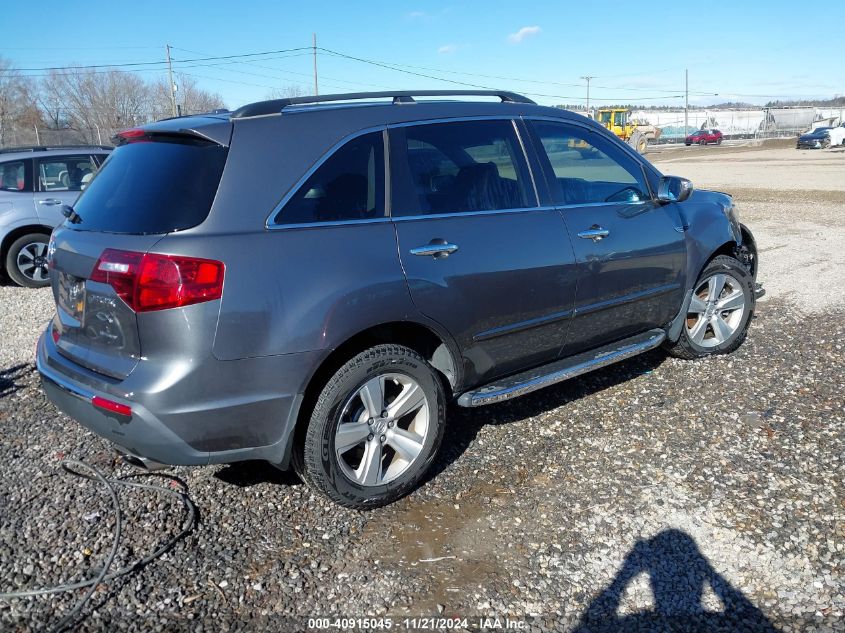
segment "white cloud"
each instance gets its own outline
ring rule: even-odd
[[[425,18],[429,17],[427,13],[423,11],[413,11],[409,13],[408,14],[408,18],[413,19],[418,19]]]
[[[445,44],[447,45],[440,46],[437,50],[438,53],[443,54],[450,54],[456,52],[460,47],[455,44]]]
[[[536,26],[526,26],[521,28],[516,32],[508,35],[507,40],[511,43],[520,43],[528,37],[534,36],[540,32],[541,28],[535,25]]]

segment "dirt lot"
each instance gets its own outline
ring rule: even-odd
[[[295,477],[260,464],[168,469],[183,483],[201,511],[199,524],[165,556],[122,580],[101,587],[85,610],[79,630],[170,630],[305,630],[308,616],[390,615],[402,631],[404,615],[511,616],[537,630],[845,631],[845,299],[840,289],[845,253],[845,152],[723,147],[666,149],[649,155],[662,171],[691,178],[697,185],[733,193],[760,246],[760,279],[767,289],[745,345],[732,356],[685,363],[655,352],[515,401],[476,410],[454,410],[434,476],[414,494],[390,507],[365,514],[341,510],[312,495]],[[107,496],[57,470],[62,456],[85,459],[118,476],[133,472],[114,461],[106,444],[54,410],[41,394],[30,361],[35,338],[52,309],[49,293],[3,286],[0,295],[0,593],[94,576],[111,545],[113,522]],[[125,532],[115,565],[129,564],[177,533],[186,516],[180,503],[147,492],[121,490]],[[59,620],[81,594],[0,601],[0,629],[40,629]],[[473,616],[467,628],[483,628]]]

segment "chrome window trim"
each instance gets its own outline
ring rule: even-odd
[[[361,224],[367,224],[390,223],[390,217],[379,217],[377,218],[354,219],[346,220],[340,220],[320,222],[276,224],[265,227],[269,230],[294,229],[301,229],[321,227],[328,227]]]
[[[651,199],[646,200],[641,200],[628,202],[618,201],[613,201],[607,202],[607,201],[587,203],[577,204],[571,204],[557,205],[553,208],[562,209],[589,208],[611,206],[621,206],[619,205],[629,206],[650,205],[655,202]]]
[[[330,147],[285,194],[267,217],[265,221],[265,229],[274,230],[301,227],[308,227],[346,224],[351,223],[370,223],[377,221],[390,219],[387,213],[387,201],[389,174],[387,170],[388,161],[385,155],[385,174],[384,197],[385,213],[383,217],[375,218],[322,222],[300,223],[276,223],[272,220],[284,207],[314,173],[332,156],[349,141],[364,135],[376,132],[382,132],[382,141],[386,144],[386,131],[388,127],[384,124],[362,129],[349,134]]]
[[[539,205],[540,201],[538,189],[526,148],[525,144],[518,126],[516,117],[510,120],[521,149],[529,175],[535,196],[534,204]]]
[[[521,117],[526,121],[532,121],[534,120],[568,124],[582,129],[595,134],[597,130],[593,129],[588,125],[576,120],[560,117],[555,117],[539,115],[529,115]],[[635,154],[632,158],[637,164],[641,172],[643,180],[650,197],[649,201],[657,201],[656,193],[652,190],[645,167],[643,163],[644,159],[639,154]],[[623,142],[623,146],[627,146]]]
[[[486,120],[499,120],[510,121],[521,116],[516,114],[511,115],[503,114],[497,114],[495,115],[467,115],[451,117],[441,117],[429,119],[423,119],[408,121],[404,121],[386,124],[388,129],[425,125],[455,122]]]
[[[548,206],[537,206],[533,207],[525,207],[510,209],[487,210],[452,213],[422,214],[407,216],[393,217],[389,219],[394,222],[399,222],[432,219],[440,219],[502,214],[510,214],[532,212],[538,212],[555,211],[560,207]]]

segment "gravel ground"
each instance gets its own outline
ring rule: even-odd
[[[475,410],[451,409],[446,441],[432,478],[414,494],[389,507],[364,514],[338,508],[311,494],[294,476],[257,463],[162,471],[178,479],[149,479],[185,486],[201,512],[195,530],[159,560],[98,590],[78,630],[170,630],[305,629],[307,615],[495,615],[529,619],[532,630],[674,630],[845,631],[845,402],[845,308],[832,290],[839,273],[823,265],[845,251],[841,232],[820,240],[816,226],[843,228],[845,212],[835,205],[740,199],[745,220],[757,231],[762,253],[761,278],[771,292],[761,303],[746,344],[731,356],[686,363],[655,352],[514,401]],[[0,592],[94,577],[111,545],[113,524],[108,497],[93,485],[60,472],[63,457],[82,458],[116,477],[138,472],[116,461],[106,443],[55,411],[40,392],[30,360],[35,337],[52,310],[50,293],[0,287]],[[124,511],[124,535],[115,566],[131,563],[175,535],[187,518],[180,502],[150,492],[119,489]],[[81,594],[0,601],[0,629],[39,630],[60,620]],[[812,259],[812,281],[798,269]]]

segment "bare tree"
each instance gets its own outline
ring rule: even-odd
[[[115,71],[100,73],[89,71],[52,71],[42,83],[42,101],[59,103],[64,118],[72,129],[76,130],[85,142],[104,142],[120,129],[149,121],[151,106],[149,86],[137,74]]]
[[[206,91],[198,87],[197,82],[189,76],[184,74],[177,74],[174,78],[174,82],[177,86],[176,101],[184,115],[209,112],[226,106],[219,94]],[[152,111],[155,119],[170,117],[172,113],[171,97],[167,79],[163,79],[151,85],[152,101]]]
[[[0,58],[0,146],[7,145],[16,141],[15,130],[20,129],[33,133],[35,126],[41,125],[41,118],[38,110],[31,80],[17,72],[7,60]]]

